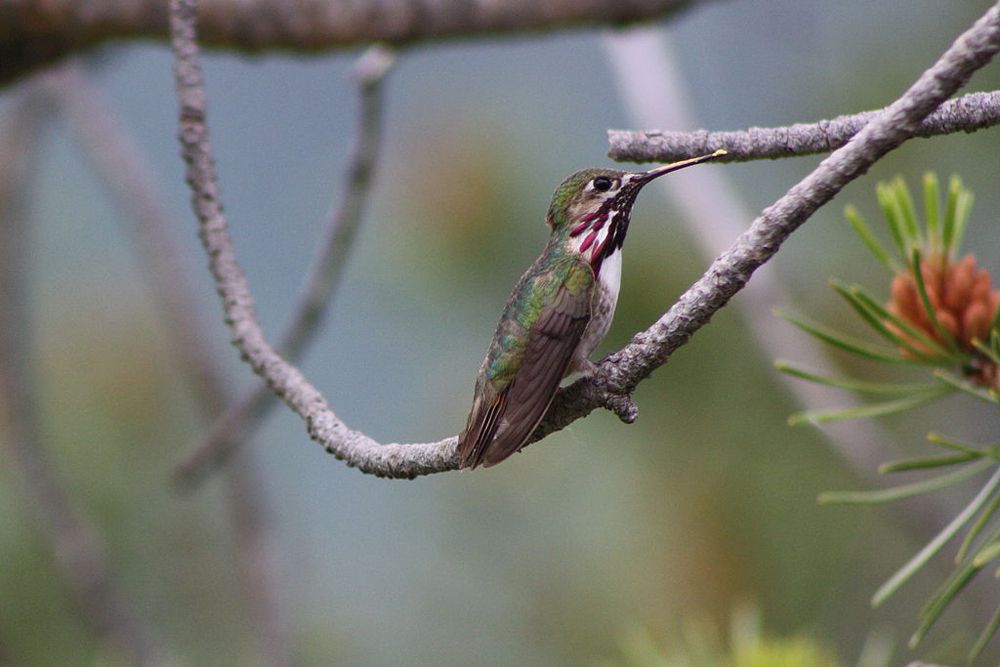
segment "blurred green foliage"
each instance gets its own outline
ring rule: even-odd
[[[620,646],[624,659],[620,664],[632,667],[838,667],[843,664],[816,640],[804,635],[782,637],[765,635],[758,608],[740,604],[733,611],[726,638],[721,637],[716,625],[689,619],[680,637],[667,648],[658,647],[647,632],[636,629],[627,633]],[[863,657],[858,667],[876,667],[887,665],[890,657],[883,647],[878,655],[873,652]]]

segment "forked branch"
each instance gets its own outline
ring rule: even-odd
[[[38,399],[40,392],[33,363],[31,310],[28,306],[28,259],[35,255],[30,247],[26,194],[43,122],[51,110],[38,86],[34,82],[12,109],[0,132],[0,236],[0,431],[0,449],[5,465],[9,465],[26,514],[52,554],[55,572],[77,606],[80,618],[99,639],[109,658],[137,665],[151,664],[163,658],[150,630],[116,580],[103,537],[66,489],[51,458],[44,435],[45,430]]]
[[[149,293],[168,327],[166,341],[196,407],[208,421],[223,409],[229,399],[228,383],[219,358],[209,343],[213,338],[203,325],[194,292],[185,277],[191,274],[174,233],[177,228],[167,211],[147,160],[115,108],[80,68],[73,65],[53,73],[48,79],[48,91],[82,145],[96,175],[104,181],[122,211],[134,249],[141,260]],[[267,499],[255,459],[246,455],[227,470],[227,504],[234,541],[234,564],[253,624],[251,633],[255,652],[263,665],[288,665],[290,652],[277,579],[276,550],[268,515]]]
[[[383,83],[395,57],[385,47],[372,47],[356,62],[353,72],[359,95],[358,121],[348,159],[347,173],[324,227],[318,248],[286,329],[280,338],[279,347],[282,356],[293,363],[297,362],[324,320],[339,283],[368,199],[381,146],[384,109]],[[175,469],[175,479],[188,486],[223,462],[250,434],[277,401],[265,383],[260,383],[232,401]]]
[[[690,131],[640,130],[608,130],[609,149],[607,154],[612,160],[638,162],[672,162],[723,149],[729,153],[718,162],[733,162],[790,157],[826,153],[841,147],[882,111],[868,111],[813,123],[771,128],[752,128],[742,131],[710,132],[706,130]],[[929,137],[962,132],[970,133],[1000,124],[1000,90],[970,94],[945,102],[919,123],[913,137]]]
[[[625,348],[603,360],[594,376],[580,379],[562,392],[534,436],[537,440],[600,407],[618,403],[697,331],[745,285],[755,270],[775,254],[784,240],[821,206],[891,150],[916,134],[921,122],[1000,50],[1000,6],[998,2],[952,45],[900,98],[873,118],[852,140],[821,162],[817,168],[759,216],[755,221],[663,317],[638,335]],[[407,478],[456,468],[455,436],[433,443],[383,445],[345,425],[330,409],[324,397],[300,372],[281,357],[265,337],[257,321],[253,297],[237,261],[221,205],[206,122],[206,100],[195,27],[196,0],[171,0],[171,29],[180,112],[180,139],[201,237],[231,331],[232,341],[257,374],[306,422],[308,434],[338,458],[364,472],[381,476]]]

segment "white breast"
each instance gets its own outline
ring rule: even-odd
[[[593,295],[591,319],[584,332],[571,365],[571,371],[579,371],[587,369],[587,362],[591,354],[606,336],[612,322],[619,293],[621,270],[621,249],[616,249],[602,261],[598,278],[598,284]]]
[[[599,278],[602,287],[606,291],[611,302],[612,315],[617,301],[620,287],[621,272],[622,266],[622,257],[621,248],[616,248],[613,252],[602,261],[600,269]]]

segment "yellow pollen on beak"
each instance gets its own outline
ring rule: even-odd
[[[727,155],[729,152],[723,149],[719,149],[712,153],[675,162],[655,168],[644,173],[648,180],[649,179],[668,173],[701,163],[722,156]]]

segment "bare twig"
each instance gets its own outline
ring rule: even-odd
[[[714,261],[705,274],[681,296],[666,314],[645,331],[637,334],[627,346],[603,361],[598,376],[579,380],[568,388],[563,399],[550,410],[539,436],[561,428],[599,404],[606,393],[630,393],[636,385],[660,366],[744,286],[755,271],[776,253],[785,239],[818,209],[883,156],[913,136],[924,118],[965,84],[974,72],[988,63],[1000,48],[1000,2],[992,6],[972,27],[958,37],[933,66],[924,72],[902,96],[882,111],[845,145],[823,160],[815,169],[757,217],[748,230]]]
[[[576,26],[613,25],[667,17],[696,4],[696,0],[508,0],[504,2],[472,2],[468,0],[355,0],[348,2],[329,0],[240,0],[204,0],[198,12],[204,44],[247,52],[278,50],[314,53],[375,42],[402,45],[446,38],[514,34]],[[166,3],[161,0],[4,0],[0,5],[0,86],[65,56],[113,40],[163,38],[168,34]]]
[[[150,167],[126,126],[99,89],[74,65],[57,72],[49,78],[49,89],[101,175],[124,211],[135,249],[141,257],[148,288],[166,323],[174,358],[179,362],[182,375],[194,396],[194,403],[206,420],[225,407],[228,395],[225,375],[207,341],[211,341],[198,316],[197,300],[184,277],[190,275],[172,231],[172,225]],[[285,625],[282,617],[273,540],[267,518],[267,509],[257,464],[247,451],[229,470],[228,508],[236,542],[236,560],[253,622],[255,657],[261,665],[283,665],[291,662]]]
[[[696,119],[689,85],[677,65],[666,29],[640,27],[627,31],[606,34],[604,44],[630,121],[643,126],[657,121],[671,127],[685,128],[694,126]],[[704,256],[713,256],[742,231],[748,215],[739,195],[721,170],[690,170],[682,179],[662,179],[655,184],[680,211],[686,230],[701,247]],[[773,268],[756,273],[753,281],[734,303],[765,356],[772,359],[781,357],[792,358],[821,373],[829,373],[829,359],[813,337],[790,334],[790,325],[772,314],[773,308],[793,301]],[[854,420],[824,425],[821,430],[831,448],[848,464],[856,475],[879,487],[888,481],[877,473],[880,462],[900,456],[894,438],[874,420]],[[938,496],[924,495],[910,500],[910,511],[897,511],[898,519],[915,535],[922,536],[930,533],[930,527],[946,524],[954,516]],[[803,409],[835,403],[846,409],[859,403],[844,392],[777,373],[776,377]],[[978,605],[991,610],[996,606],[994,600],[976,599]],[[941,567],[942,576],[947,575],[947,568]]]
[[[94,172],[108,189],[122,211],[133,246],[138,253],[143,272],[155,305],[169,324],[169,339],[182,377],[196,394],[193,402],[207,410],[217,409],[218,402],[225,400],[227,383],[221,380],[222,373],[199,323],[193,297],[185,277],[191,274],[170,230],[170,220],[150,166],[129,130],[102,92],[75,63],[52,72],[44,78],[51,98],[84,150],[84,154],[93,164]]]
[[[873,119],[855,138],[828,158],[759,217],[662,318],[645,331],[636,335],[627,347],[603,360],[594,376],[580,379],[561,393],[533,437],[537,439],[629,393],[661,365],[745,285],[755,270],[775,254],[783,241],[813,213],[871,165],[914,134],[921,120],[964,84],[974,71],[986,64],[1000,48],[1000,2],[957,39],[935,65],[925,72],[905,94]],[[180,115],[180,138],[200,234],[232,334],[232,341],[243,357],[306,423],[309,435],[337,457],[369,474],[407,478],[456,468],[455,437],[434,443],[382,445],[360,432],[351,430],[331,411],[323,396],[298,370],[280,357],[264,336],[256,319],[254,300],[237,261],[221,207],[205,118],[205,93],[195,29],[195,0],[171,0],[171,27]]]
[[[248,449],[231,461],[227,477],[227,511],[235,540],[236,560],[243,595],[249,610],[254,663],[263,666],[276,667],[293,664],[294,651],[291,645],[279,573],[279,548],[270,514],[270,505],[264,491],[261,470],[256,459]]]
[[[383,101],[382,82],[392,63],[392,56],[384,47],[372,47],[356,64],[354,73],[359,89],[359,111],[357,125],[349,157],[346,177],[324,227],[322,239],[300,296],[279,345],[282,355],[292,363],[297,362],[322,323],[337,288],[369,195],[382,139]],[[276,402],[273,394],[264,382],[237,398],[215,421],[201,441],[197,443],[176,469],[174,478],[186,484],[190,484],[223,461],[250,433]]]
[[[604,46],[631,122],[643,125],[658,121],[670,127],[685,128],[694,126],[696,119],[688,83],[677,67],[666,31],[650,27],[605,35]],[[721,170],[691,170],[681,179],[662,179],[655,184],[682,213],[681,220],[706,257],[714,256],[742,231],[750,215],[739,195]],[[736,304],[761,350],[770,358],[790,357],[820,371],[829,367],[826,355],[810,336],[789,336],[783,322],[771,314],[774,307],[792,301],[784,286],[772,270],[759,273]],[[823,429],[830,444],[862,477],[873,481],[879,463],[886,458],[879,448],[890,445],[891,439],[872,420],[859,420]],[[783,374],[777,374],[786,390],[804,407],[830,403],[835,398],[850,405],[850,401],[834,390],[815,384],[796,381]]]
[[[753,128],[743,131],[710,132],[705,130],[689,131],[635,130],[608,130],[609,158],[620,161],[643,162],[649,161],[670,162],[708,153],[721,148],[729,152],[716,162],[734,162],[799,156],[831,152],[845,144],[882,111],[868,111],[813,123],[771,128]],[[1000,124],[1000,91],[968,94],[942,104],[918,125],[914,137],[929,137],[960,132],[970,133]]]
[[[100,536],[67,495],[50,463],[43,442],[36,402],[38,396],[31,364],[30,310],[26,300],[25,261],[29,256],[25,200],[31,160],[46,108],[41,94],[33,90],[17,105],[1,132],[0,156],[0,293],[0,418],[6,425],[6,443],[22,494],[25,512],[34,515],[34,524],[50,546],[59,575],[72,594],[86,624],[122,659],[131,664],[146,664],[153,661],[155,652],[150,633],[138,618],[113,579]]]

